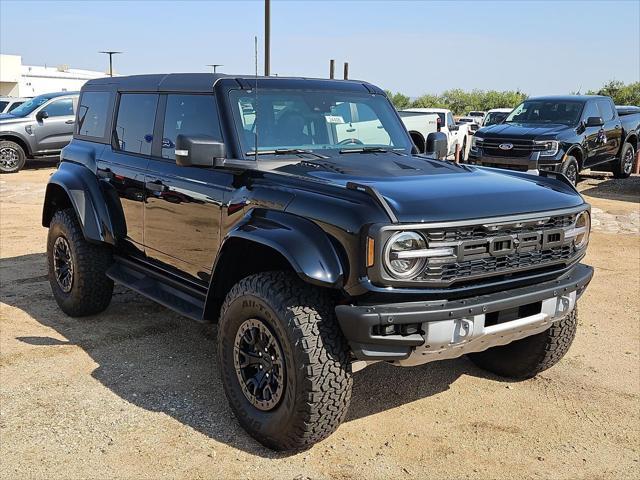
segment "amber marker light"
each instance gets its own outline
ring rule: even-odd
[[[367,239],[367,250],[366,248],[367,255],[367,259],[366,266],[371,268],[374,264],[375,252],[375,242],[373,238],[369,237]]]

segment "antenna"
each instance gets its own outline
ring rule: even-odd
[[[258,37],[254,35],[254,45],[255,67],[255,102],[254,111],[255,117],[254,121],[255,127],[255,147],[254,151],[255,161],[258,162],[258,123],[257,125],[258,117]]]

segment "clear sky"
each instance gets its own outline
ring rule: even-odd
[[[612,78],[627,82],[640,81],[640,1],[399,1],[273,1],[272,6],[272,74],[327,77],[329,59],[335,58],[337,75],[342,75],[342,61],[350,62],[350,78],[366,79],[382,87],[416,96],[425,93],[438,93],[449,88],[518,89],[533,95],[559,93],[596,88]],[[0,52],[22,55],[24,64],[67,65],[71,67],[106,71],[107,59],[99,50],[121,50],[126,53],[113,59],[119,74],[166,72],[211,71],[205,64],[224,63],[220,71],[228,73],[254,73],[254,36],[258,35],[260,72],[262,73],[263,1],[110,1],[47,2],[0,0]]]

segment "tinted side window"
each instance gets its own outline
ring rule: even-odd
[[[74,115],[73,103],[73,99],[69,98],[64,99],[56,100],[44,107],[44,111],[46,111],[49,117],[66,116]]]
[[[0,113],[4,111],[4,110],[7,106],[10,103],[7,101],[0,101]]]
[[[179,134],[194,136],[204,135],[212,137],[217,140],[222,140],[215,98],[211,95],[174,95],[170,94],[167,97],[162,144],[162,158],[175,159],[175,145],[176,139]]]
[[[121,94],[115,131],[118,146],[120,150],[128,152],[150,155],[151,153],[156,110],[158,96],[155,94]]]
[[[77,134],[92,137],[105,137],[106,124],[110,105],[110,94],[107,92],[84,92],[81,97],[78,112],[78,129]]]
[[[614,112],[610,101],[602,99],[596,101],[598,108],[604,121],[611,121],[614,117]]]
[[[585,121],[590,117],[599,117],[602,115],[601,114],[597,107],[595,101],[591,101],[586,104],[584,108],[583,117],[582,117]]]
[[[19,101],[21,102],[15,102],[9,106],[8,110],[6,111],[10,112],[16,108],[24,103],[25,102]]]

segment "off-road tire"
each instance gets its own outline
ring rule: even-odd
[[[262,444],[276,450],[296,450],[305,448],[325,438],[335,431],[344,419],[351,399],[352,377],[349,362],[349,350],[335,317],[334,308],[324,291],[304,283],[295,274],[284,272],[264,272],[246,277],[236,284],[227,295],[222,307],[218,329],[217,351],[218,363],[226,395],[238,421],[246,431]],[[286,371],[283,394],[279,403],[268,411],[257,409],[243,393],[234,363],[236,334],[242,323],[256,317],[268,327],[278,342],[282,351]]]
[[[574,156],[567,156],[567,157],[562,165],[561,171],[576,187],[579,180],[579,175],[580,171],[579,164],[577,160]]]
[[[621,152],[620,158],[616,159],[613,165],[613,169],[612,170],[615,178],[622,178],[620,179],[628,178],[631,174],[635,160],[635,149],[631,143],[626,142],[623,146]],[[627,163],[629,160],[630,157],[630,163]]]
[[[106,272],[112,262],[112,255],[109,247],[87,242],[83,235],[82,231],[73,209],[65,209],[56,211],[50,223],[47,244],[48,275],[54,298],[63,312],[72,317],[80,317],[95,314],[105,310],[111,301],[113,289],[113,281],[106,276]],[[72,281],[70,290],[65,292],[56,278],[54,266],[54,246],[58,237],[63,237],[70,248],[71,261],[73,265]]]
[[[22,169],[26,162],[26,155],[22,147],[18,144],[12,141],[5,140],[0,142],[0,152],[7,151],[12,151],[15,156],[17,157],[15,165],[5,166],[5,162],[0,159],[0,173],[15,173]]]
[[[526,379],[532,377],[556,364],[567,352],[575,336],[578,318],[576,307],[568,316],[552,325],[549,329],[535,335],[524,338],[503,346],[494,347],[482,352],[474,353],[468,355],[471,361],[481,368],[501,376],[519,379]]]

